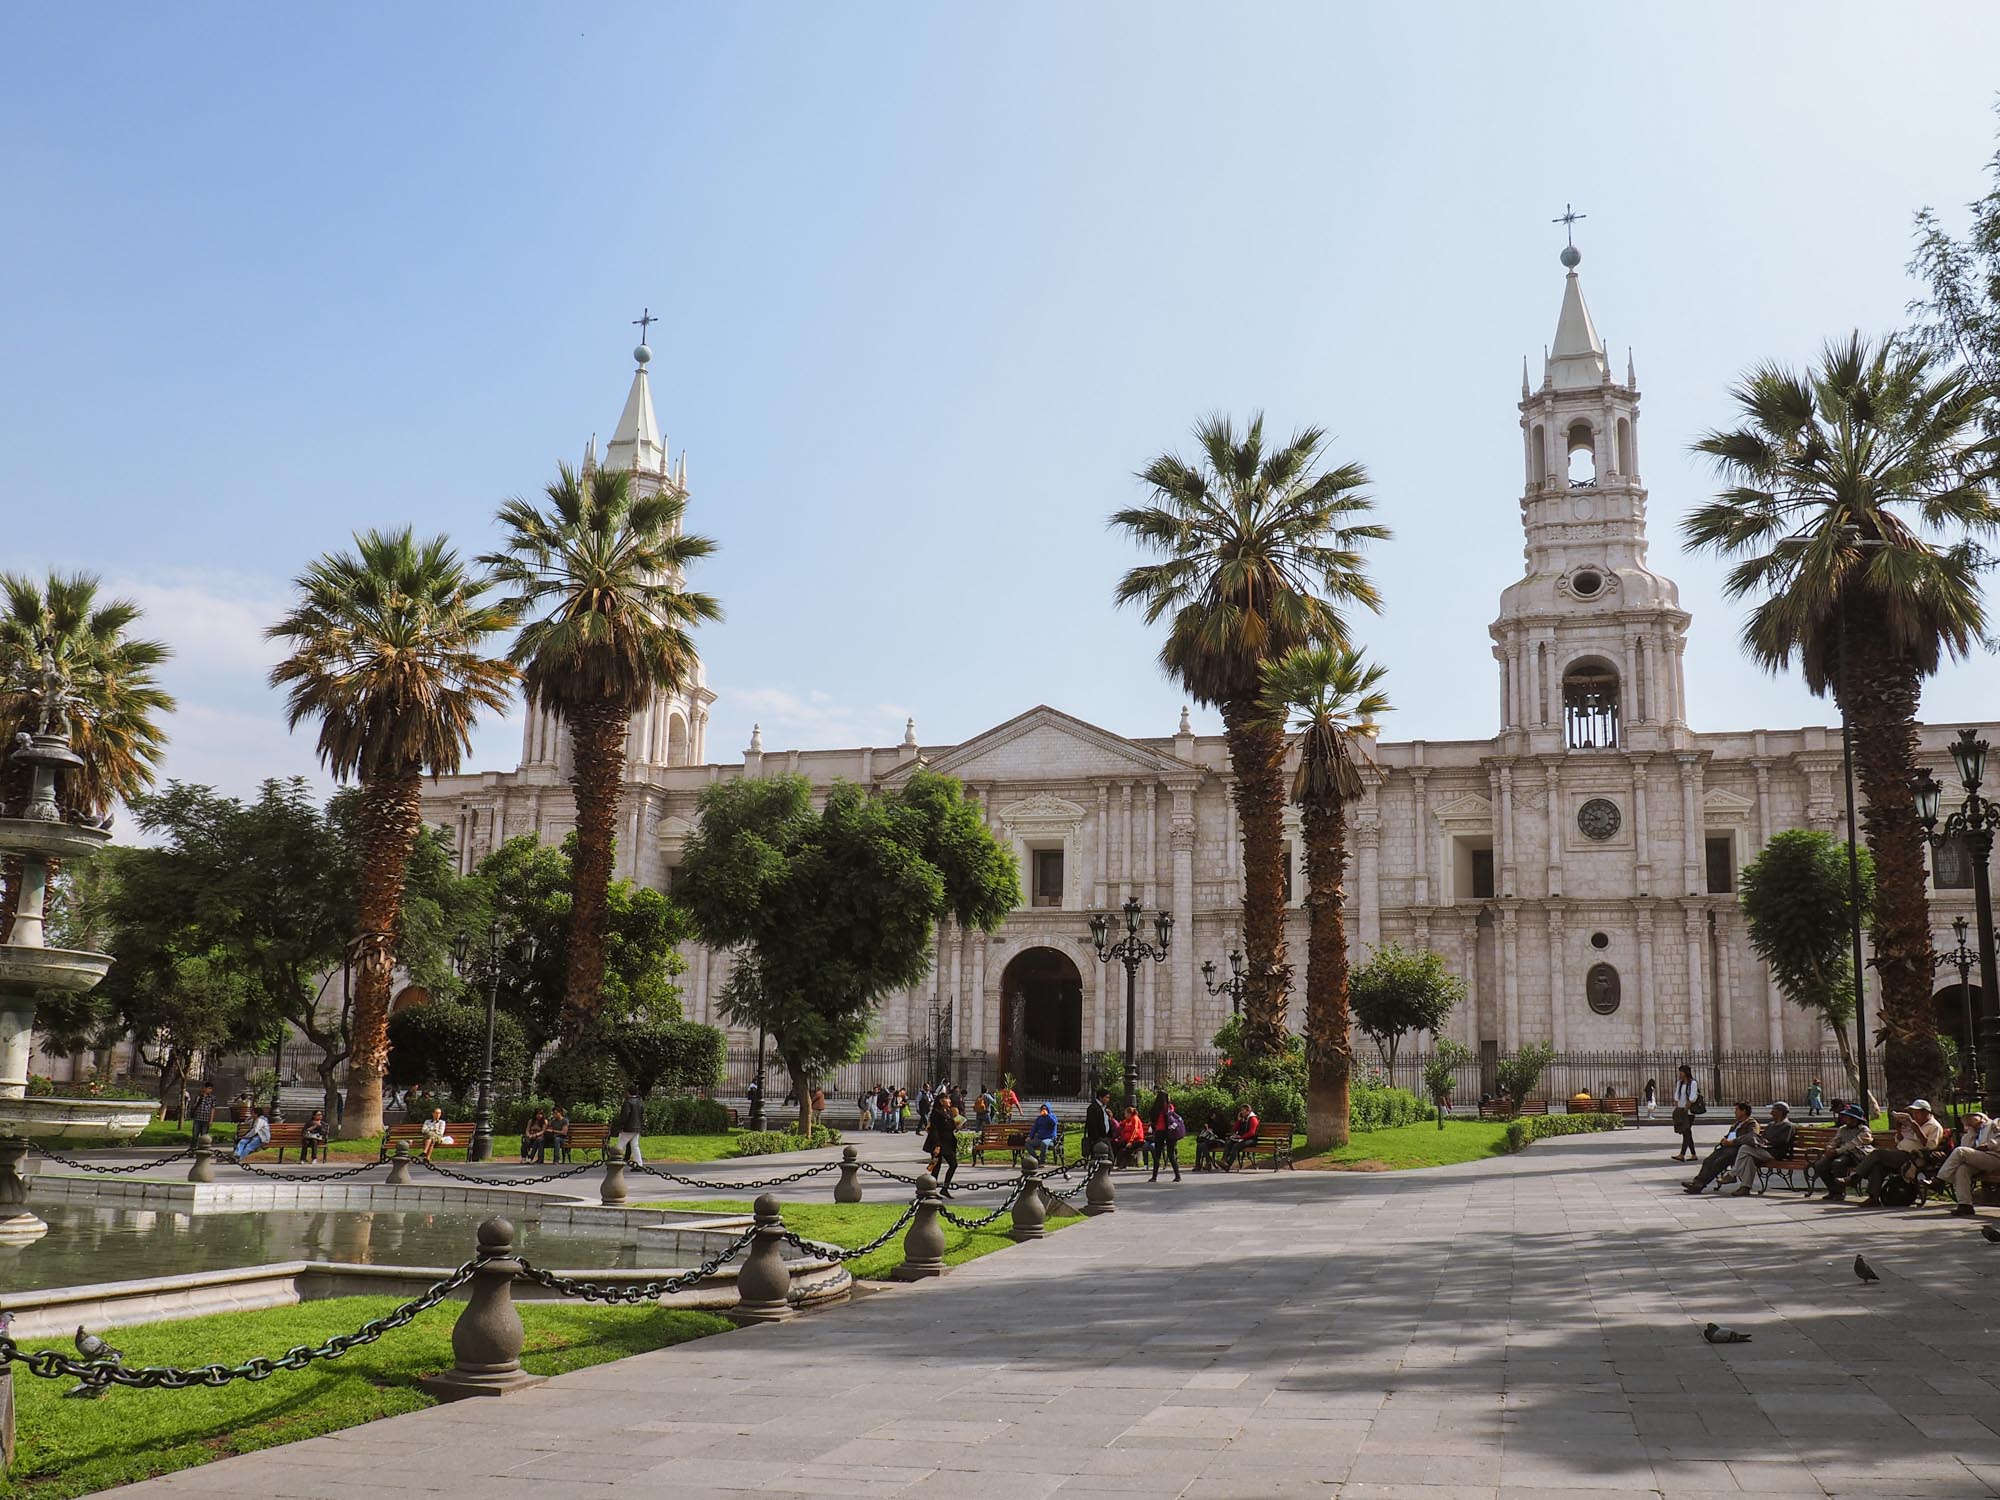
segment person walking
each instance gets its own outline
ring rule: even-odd
[[[1649,1077],[1645,1083],[1642,1096],[1643,1116],[1649,1120],[1653,1117],[1657,1103],[1657,1084],[1655,1079]]]
[[[952,1108],[948,1094],[940,1093],[934,1097],[924,1145],[930,1156],[929,1172],[940,1185],[940,1196],[952,1197],[952,1188],[959,1162],[957,1136],[959,1120]],[[938,1177],[940,1166],[944,1169],[943,1176]]]
[[[1679,1133],[1680,1141],[1675,1160],[1697,1160],[1698,1154],[1692,1134],[1693,1121],[1703,1110],[1699,1087],[1695,1081],[1690,1067],[1685,1064],[1679,1066],[1674,1098],[1673,1125]]]
[[[1824,1109],[1824,1092],[1821,1079],[1815,1078],[1810,1082],[1806,1095],[1807,1114],[1809,1119],[1817,1117]]]
[[[616,1120],[615,1150],[630,1164],[644,1165],[641,1141],[645,1123],[644,1101],[636,1090],[630,1090]]]
[[[1148,1142],[1151,1170],[1149,1181],[1157,1181],[1163,1159],[1171,1164],[1174,1182],[1182,1180],[1178,1159],[1178,1144],[1186,1132],[1185,1121],[1175,1107],[1168,1090],[1162,1086],[1157,1095],[1148,1122]]]

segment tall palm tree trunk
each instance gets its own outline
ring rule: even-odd
[[[591,1020],[599,1011],[604,970],[608,888],[612,875],[629,711],[609,701],[599,700],[570,707],[566,712],[572,737],[578,842],[572,873],[573,890],[564,1003],[564,1028],[571,1033]]]
[[[1880,985],[1879,1027],[1884,1037],[1884,1085],[1892,1108],[1937,1091],[1945,1081],[1946,1061],[1936,1039],[1931,999],[1932,966],[1924,837],[1916,820],[1910,782],[1914,773],[1920,680],[1913,667],[1885,645],[1877,622],[1858,609],[1851,633],[1852,649],[1843,705],[1851,721],[1856,773],[1865,802],[1861,811],[1863,835],[1875,862],[1876,882],[1871,939]]]
[[[1302,828],[1308,889],[1306,900],[1309,921],[1305,1018],[1308,1150],[1315,1153],[1348,1143],[1350,1127],[1350,1095],[1352,1062],[1348,956],[1344,912],[1344,879],[1347,862],[1344,801],[1338,797],[1313,797],[1302,806]]]
[[[1244,1046],[1250,1060],[1280,1055],[1284,1049],[1286,1000],[1292,975],[1286,960],[1282,834],[1287,791],[1283,772],[1286,739],[1282,720],[1255,698],[1224,702],[1222,712],[1234,776],[1233,795],[1241,829],[1244,884],[1243,933],[1247,978],[1244,997]]]
[[[390,988],[395,960],[394,939],[404,897],[409,859],[421,824],[421,771],[413,764],[392,775],[368,779],[362,783],[359,816],[358,920],[362,934],[380,934],[361,947],[354,999],[348,1102],[339,1130],[344,1138],[376,1137],[383,1131],[382,1092],[387,1059]]]

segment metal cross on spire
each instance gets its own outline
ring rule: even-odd
[[[641,326],[641,342],[645,343],[647,339],[647,332],[652,322],[660,320],[651,317],[649,307],[642,308],[642,319],[632,320],[635,326]]]
[[[1566,228],[1566,234],[1569,247],[1573,248],[1574,244],[1573,235],[1573,226],[1575,222],[1587,217],[1587,215],[1575,211],[1572,205],[1565,203],[1565,214],[1554,219],[1550,222],[1564,224]]]

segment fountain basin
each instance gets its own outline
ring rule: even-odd
[[[30,994],[40,991],[79,993],[90,991],[108,972],[114,960],[108,955],[86,951],[0,944],[0,994]]]
[[[92,1097],[70,1098],[28,1096],[0,1098],[0,1138],[12,1137],[51,1141],[67,1139],[124,1139],[138,1135],[154,1117],[159,1106],[153,1101]]]
[[[0,818],[0,847],[12,854],[33,854],[48,858],[73,860],[88,857],[103,848],[112,839],[110,831],[70,823],[18,818]]]

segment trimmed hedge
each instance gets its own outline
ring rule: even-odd
[[[1437,1114],[1434,1107],[1412,1092],[1394,1087],[1376,1085],[1355,1077],[1350,1087],[1350,1131],[1371,1131],[1394,1128],[1434,1120]]]
[[[839,1144],[841,1139],[838,1131],[815,1122],[809,1138],[802,1138],[794,1132],[781,1131],[742,1132],[738,1135],[735,1156],[747,1157],[809,1149]]]
[[[1578,1115],[1553,1115],[1519,1118],[1508,1124],[1502,1147],[1503,1151],[1510,1153],[1522,1151],[1533,1141],[1549,1137],[1616,1130],[1621,1128],[1621,1117],[1614,1114],[1582,1114]]]

